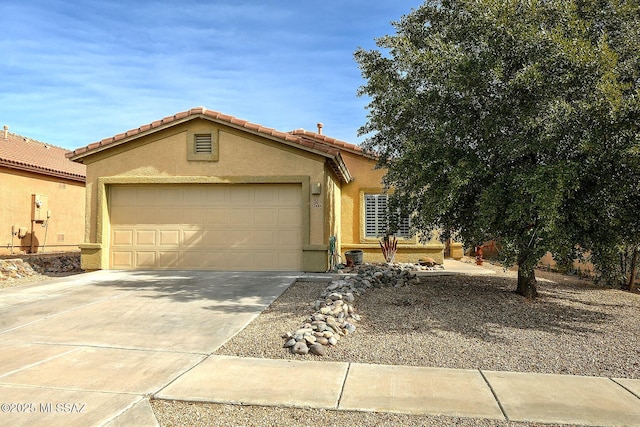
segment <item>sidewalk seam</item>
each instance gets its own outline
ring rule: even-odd
[[[639,395],[635,393],[631,390],[613,378],[609,378],[612,382],[621,387],[626,391],[633,395],[635,397],[639,399],[640,399],[640,395]]]
[[[344,378],[338,399],[336,405],[336,409],[339,409],[345,388],[351,365],[350,361],[347,365],[347,369],[345,373]]]
[[[18,368],[0,375],[0,382],[5,383],[1,380],[7,377],[17,373],[37,366],[58,358],[65,356],[70,353],[78,351],[83,348],[81,346],[77,346],[61,353],[56,355],[51,356],[46,358],[32,363]],[[7,384],[12,384],[11,382]]]
[[[181,373],[177,375],[168,382],[166,384],[162,385],[156,390],[147,394],[150,398],[155,398],[155,396],[161,392],[180,378],[204,362],[204,361],[209,359],[212,355],[207,356],[205,355],[202,359],[189,368],[185,370]]]
[[[478,371],[489,388],[504,417],[506,421],[510,421],[505,410],[496,393],[485,375],[481,369],[478,369]]]

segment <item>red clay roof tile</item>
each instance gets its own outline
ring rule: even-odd
[[[0,165],[11,168],[23,170],[27,170],[45,175],[65,178],[84,182],[86,178],[86,166],[69,160],[66,156],[67,150],[49,144],[34,140],[12,133],[7,133],[6,141],[0,133]]]

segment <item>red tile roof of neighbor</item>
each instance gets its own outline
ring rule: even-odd
[[[4,139],[4,132],[0,131],[0,165],[9,168],[33,172],[40,174],[84,182],[86,181],[86,166],[69,160],[66,156],[67,150],[53,145],[38,141],[12,133],[6,132],[7,139]]]
[[[74,150],[66,155],[71,159],[77,161],[86,156],[126,142],[131,139],[198,117],[207,118],[237,128],[243,128],[261,135],[277,138],[288,144],[304,149],[321,153],[328,157],[335,157],[336,165],[332,164],[336,170],[344,167],[346,174],[339,173],[347,182],[351,179],[340,157],[340,150],[350,151],[362,155],[366,155],[358,146],[316,133],[300,129],[289,132],[283,132],[215,111],[200,107],[178,113],[114,136]]]

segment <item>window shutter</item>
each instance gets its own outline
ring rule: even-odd
[[[385,235],[390,228],[390,219],[394,221],[396,227],[397,215],[390,215],[388,211],[387,195],[383,194],[365,194],[365,237],[381,237]],[[408,217],[404,217],[400,219],[395,235],[398,237],[410,237],[410,221]]]
[[[377,237],[377,199],[376,195],[365,195],[365,233],[366,237]]]
[[[195,154],[211,154],[213,149],[212,138],[211,134],[195,134],[195,142],[194,147]]]

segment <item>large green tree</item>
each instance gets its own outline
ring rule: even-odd
[[[492,239],[500,240],[502,262],[518,265],[518,293],[531,298],[537,295],[534,266],[546,251],[567,255],[578,245],[585,251],[600,247],[605,252],[624,239],[625,227],[632,225],[639,231],[637,216],[640,206],[638,186],[639,61],[638,0],[429,0],[395,24],[396,33],[377,39],[379,50],[359,50],[354,54],[366,81],[359,93],[370,98],[368,120],[360,132],[369,135],[363,146],[379,156],[379,166],[386,169],[385,184],[394,189],[392,204],[410,214],[416,230],[425,235],[435,229],[454,232],[469,245]],[[597,239],[602,234],[609,239],[605,244]]]

